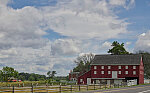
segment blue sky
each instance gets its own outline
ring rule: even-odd
[[[71,69],[75,66],[74,60],[80,55],[86,53],[103,54],[107,54],[108,49],[110,49],[112,41],[117,41],[125,44],[125,48],[130,52],[134,53],[140,50],[150,52],[150,24],[149,26],[150,14],[149,10],[150,8],[150,0],[4,0],[0,0],[0,57],[0,69],[4,66],[9,66],[13,67],[20,72],[24,72],[44,74],[50,70],[56,70],[58,74],[56,75],[67,75]]]

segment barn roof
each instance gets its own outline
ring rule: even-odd
[[[133,55],[95,55],[95,56],[91,64],[92,65],[140,65],[142,55],[135,54]]]

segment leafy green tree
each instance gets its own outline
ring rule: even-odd
[[[48,71],[47,74],[49,77],[49,78],[53,78],[55,75],[56,73],[57,75],[56,71]]]
[[[8,81],[8,79],[12,77],[17,78],[18,76],[18,70],[17,72],[14,68],[6,66],[7,67],[3,67],[3,68],[0,72],[0,73],[2,77],[3,82],[4,81]]]
[[[3,81],[3,77],[2,70],[0,70],[0,81]]]
[[[21,75],[19,75],[18,79],[24,81],[25,80],[25,76]]]
[[[124,47],[124,43],[120,44],[116,41],[114,41],[111,46],[113,46],[113,48],[111,49],[109,49],[108,53],[110,53],[114,55],[127,54],[129,54],[129,51],[128,53]]]
[[[28,80],[31,81],[35,81],[35,78],[32,76],[30,76]]]
[[[90,69],[90,65],[92,61],[94,58],[94,54],[90,53],[89,54],[85,54],[78,56],[76,60],[73,62],[75,62],[77,66],[73,69],[73,72],[78,72],[83,73],[89,70]]]
[[[33,73],[29,74],[31,73],[19,73],[19,79],[24,80],[37,81],[42,80],[46,80],[46,76],[45,75],[41,75]],[[33,78],[34,78],[34,79],[33,80]]]

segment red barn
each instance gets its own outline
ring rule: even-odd
[[[87,72],[83,74],[78,77],[78,84],[88,84],[99,83],[112,84],[116,83],[119,84],[122,82],[127,82],[129,80],[136,80],[137,82],[137,84],[143,84],[144,82],[144,68],[142,59],[142,55],[96,55],[93,60],[91,64],[91,69]]]

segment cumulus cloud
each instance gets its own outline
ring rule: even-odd
[[[26,6],[20,9],[14,9],[7,5],[12,0],[0,0],[0,67],[5,66],[9,66],[13,67],[21,72],[31,72],[43,74],[46,74],[46,71],[54,69],[54,70],[58,71],[59,75],[63,75],[60,73],[62,70],[63,73],[67,72],[72,68],[68,68],[74,66],[73,61],[74,57],[72,56],[84,51],[84,50],[92,48],[87,46],[95,46],[94,43],[89,43],[85,44],[84,41],[89,40],[92,42],[95,42],[91,40],[101,40],[101,42],[108,39],[113,38],[119,37],[119,34],[128,33],[127,29],[128,23],[123,19],[119,19],[112,9],[114,5],[117,6],[125,6],[122,3],[117,5],[110,1],[104,0],[59,0],[56,5],[52,6],[40,7],[36,8],[32,6]],[[54,42],[47,39],[43,36],[48,35],[46,30],[52,29],[55,32],[59,33],[61,35],[66,36],[69,38],[55,40]],[[109,47],[110,43],[105,41],[100,48],[104,48]],[[64,65],[65,62],[68,65]],[[133,1],[135,0],[130,0]]]
[[[68,56],[76,54],[80,52],[80,50],[78,46],[79,44],[77,43],[80,43],[76,41],[71,39],[59,39],[57,40],[53,43],[51,47],[52,51],[52,54],[55,55],[56,55],[62,56],[67,55],[65,56],[70,55]]]
[[[135,0],[109,0],[109,4],[114,6],[118,6],[116,7],[121,6],[122,6],[127,9],[129,9],[133,7],[135,3]]]
[[[139,35],[138,40],[137,39],[136,44],[134,50],[136,52],[140,51],[139,50],[143,51],[150,52],[150,30],[145,33],[141,33],[143,34]]]
[[[111,8],[109,3],[105,0],[100,0],[102,1],[96,0],[63,0],[59,2],[58,3],[54,8],[46,9],[46,13],[47,12],[44,16],[46,19],[47,17],[47,24],[50,26],[48,27],[52,29],[56,32],[61,34],[65,36],[74,37],[80,39],[90,39],[95,38],[102,40],[118,37],[118,35],[122,33],[126,33],[128,31],[126,30],[128,23],[124,20],[118,19],[118,18],[115,14]]]
[[[104,42],[100,45],[98,49],[100,50],[100,52],[104,54],[107,53],[108,50],[112,48],[111,44],[113,43],[106,41]]]

